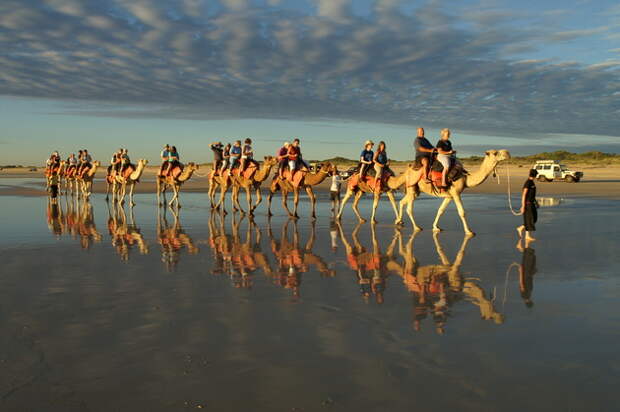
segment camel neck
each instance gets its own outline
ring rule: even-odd
[[[490,157],[486,156],[483,161],[479,169],[474,172],[468,175],[466,180],[467,186],[471,188],[479,185],[483,183],[488,177],[492,172],[497,165],[497,161],[490,159]]]

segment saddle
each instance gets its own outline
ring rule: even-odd
[[[464,168],[461,162],[455,159],[451,159],[451,166],[446,177],[446,182],[450,187],[453,182],[458,180],[467,174],[467,172]],[[442,186],[442,178],[443,166],[438,160],[434,160],[431,165],[431,171],[430,176],[434,186]]]
[[[387,181],[391,175],[388,173],[384,173],[382,177],[379,181],[375,181],[375,172],[372,177],[370,174],[366,174],[361,180],[359,174],[352,175],[348,180],[347,184],[349,189],[352,190],[361,183],[365,184],[374,192],[380,191],[382,188],[387,186]]]
[[[288,169],[287,169],[282,172],[282,174],[285,180],[289,181],[295,188],[299,187],[300,184],[304,177],[307,173],[306,171],[298,170],[296,170],[292,172]]]
[[[123,172],[123,178],[127,180],[134,171],[136,170],[134,165],[133,164],[129,164],[125,169]]]
[[[162,177],[166,177],[171,176],[175,179],[179,177],[183,170],[183,166],[181,165],[182,166],[177,165],[177,166],[172,167],[169,173],[166,173],[166,170],[162,171],[163,172],[159,175]]]

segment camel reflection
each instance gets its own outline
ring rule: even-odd
[[[65,234],[70,235],[75,239],[79,239],[82,249],[89,249],[93,243],[102,241],[102,236],[97,230],[94,218],[93,205],[87,200],[82,200],[78,198],[68,199],[64,197],[64,203],[59,198],[55,203],[48,199],[47,210],[47,220],[48,226],[51,232],[58,237]]]
[[[129,224],[127,218],[124,206],[114,201],[111,206],[107,203],[108,209],[108,220],[107,225],[111,240],[112,245],[116,250],[122,261],[128,261],[132,250],[137,247],[140,254],[144,255],[149,253],[148,245],[141,233],[140,229],[135,223],[135,219],[133,207],[130,207],[130,211]]]
[[[197,254],[200,250],[194,243],[191,237],[185,233],[181,225],[179,215],[178,209],[170,208],[163,208],[163,212],[158,207],[158,215],[157,230],[158,242],[161,248],[162,261],[170,272],[174,271],[180,259],[180,252],[184,247],[189,254]],[[172,224],[169,223],[166,214],[169,209],[174,219]]]
[[[337,225],[341,240],[346,250],[348,266],[355,272],[361,295],[365,301],[369,301],[372,295],[376,303],[381,305],[384,301],[384,293],[386,286],[386,279],[389,273],[388,267],[390,262],[394,260],[394,252],[396,241],[399,237],[399,231],[395,230],[394,236],[385,253],[382,253],[376,234],[376,229],[375,225],[371,225],[371,240],[372,246],[369,250],[363,246],[359,239],[359,231],[363,223],[358,223],[351,235],[353,246],[347,239],[341,226],[338,222]]]
[[[319,256],[313,253],[314,244],[316,240],[316,230],[315,223],[312,222],[308,239],[303,247],[300,246],[301,243],[297,221],[293,219],[289,219],[282,225],[279,241],[274,237],[270,220],[268,226],[268,236],[270,240],[271,248],[273,254],[277,262],[277,271],[272,278],[275,283],[282,287],[291,291],[292,296],[296,298],[300,297],[300,290],[302,279],[302,274],[307,272],[313,265],[319,273],[324,277],[331,277],[335,276],[335,271],[329,268],[326,262]],[[292,222],[293,227],[291,235],[289,239],[289,226]]]
[[[404,246],[399,232],[398,234],[399,252],[403,261],[402,265],[394,261],[388,263],[388,269],[400,275],[405,286],[413,294],[413,328],[417,331],[421,330],[421,322],[430,316],[433,320],[437,333],[444,334],[445,326],[450,314],[450,307],[459,300],[464,299],[478,306],[482,320],[492,320],[498,324],[503,323],[503,315],[496,311],[491,300],[487,298],[483,289],[472,279],[463,279],[460,270],[471,236],[465,236],[453,262],[449,260],[439,240],[439,234],[434,232],[433,237],[440,264],[420,265],[414,254],[414,241],[419,232],[414,232]]]

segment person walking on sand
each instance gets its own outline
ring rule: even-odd
[[[341,191],[342,179],[336,167],[331,173],[330,197],[331,205],[332,206],[331,211],[334,212],[339,209],[341,197],[340,196]]]
[[[537,171],[534,169],[530,169],[528,178],[524,183],[523,188],[520,212],[523,216],[524,224],[518,227],[517,232],[522,239],[524,230],[526,234],[525,238],[526,242],[537,240],[533,236],[532,232],[536,230],[535,225],[537,221],[537,209],[538,205],[536,199],[536,186],[534,180],[537,175]]]

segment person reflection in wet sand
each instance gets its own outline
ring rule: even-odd
[[[503,323],[503,316],[494,309],[493,302],[487,299],[482,288],[472,280],[463,280],[460,270],[467,246],[471,236],[465,236],[458,252],[453,262],[449,260],[440,242],[438,233],[433,234],[436,251],[442,264],[420,266],[414,255],[414,241],[419,232],[414,232],[403,248],[402,238],[399,234],[399,252],[404,262],[401,266],[395,262],[388,263],[388,269],[397,273],[401,276],[406,287],[413,295],[413,329],[420,332],[422,321],[431,315],[435,324],[435,329],[438,334],[445,334],[445,326],[449,316],[449,308],[457,301],[464,297],[479,308],[482,320],[492,320],[497,324]]]
[[[108,203],[108,229],[111,239],[112,244],[123,261],[128,261],[132,249],[137,246],[140,254],[144,255],[149,253],[148,246],[139,228],[135,223],[135,219],[133,207],[130,208],[130,221],[128,225],[124,206],[116,202],[112,202],[112,211]]]
[[[348,266],[355,272],[361,295],[365,301],[369,301],[370,297],[374,295],[376,304],[382,304],[384,301],[384,293],[386,285],[386,279],[388,275],[388,263],[393,260],[396,241],[398,237],[399,229],[396,229],[392,240],[384,255],[382,252],[376,234],[376,229],[375,225],[371,225],[371,233],[372,249],[369,251],[362,245],[359,239],[359,231],[363,223],[358,223],[353,231],[351,235],[353,245],[348,241],[340,224],[338,225],[341,241],[346,250]]]
[[[174,217],[174,223],[170,225],[166,216],[166,208],[164,208],[163,213],[158,209],[158,220],[157,227],[158,241],[161,247],[162,261],[165,264],[168,271],[173,271],[178,263],[180,258],[180,251],[184,246],[189,254],[197,254],[200,250],[194,243],[191,237],[185,233],[181,225],[178,211],[172,208],[167,208]]]
[[[530,242],[525,241],[525,246],[524,248],[520,240],[516,248],[522,253],[522,261],[519,267],[519,287],[521,296],[527,308],[533,307],[534,303],[531,298],[534,284],[534,276],[537,272],[537,266],[535,250],[530,247]]]
[[[89,201],[76,198],[72,200],[65,199],[65,209],[59,200],[56,204],[48,204],[48,224],[53,233],[59,236],[65,233],[70,234],[74,239],[78,238],[83,249],[89,249],[93,243],[102,241],[102,236],[97,229],[94,220],[93,206]]]
[[[283,224],[279,241],[275,239],[271,226],[271,220],[268,224],[268,236],[270,240],[271,248],[277,262],[277,272],[274,277],[274,282],[286,289],[290,289],[294,298],[300,297],[300,289],[302,278],[302,274],[307,272],[312,265],[323,277],[331,277],[335,276],[335,271],[329,268],[325,261],[319,256],[313,253],[313,249],[316,237],[316,229],[314,221],[311,224],[309,237],[303,248],[299,245],[301,244],[297,221],[293,219],[289,219]],[[293,222],[292,239],[289,241],[289,225]]]
[[[52,201],[52,199],[48,197],[47,208],[47,221],[48,227],[52,233],[58,237],[65,233],[67,229],[65,225],[64,210],[63,210],[61,202],[57,201]]]

